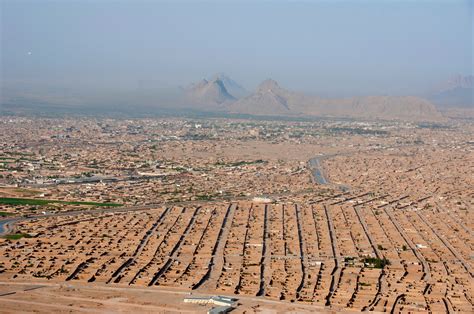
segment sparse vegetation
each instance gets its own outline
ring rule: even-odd
[[[384,257],[383,259],[372,257],[365,257],[363,260],[363,262],[371,267],[376,268],[383,268],[387,265],[390,265],[390,261]]]

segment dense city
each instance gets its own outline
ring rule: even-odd
[[[43,118],[3,117],[0,121],[0,232],[0,289],[2,308],[11,312],[20,304],[34,306],[42,310],[79,310],[84,307],[98,311],[139,308],[145,311],[173,310],[196,312],[218,305],[246,313],[265,311],[329,312],[333,311],[418,312],[472,312],[473,241],[472,232],[474,145],[472,124],[460,122],[423,123],[391,121],[356,121],[348,119],[284,120],[170,118],[156,119]]]

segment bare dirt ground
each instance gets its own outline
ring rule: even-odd
[[[32,283],[10,282],[0,282],[0,313],[10,313],[17,312],[20,307],[22,313],[69,313],[73,312],[82,313],[128,313],[132,312],[153,313],[205,313],[211,306],[182,303],[184,298],[191,295],[189,291],[175,289],[155,288],[138,288],[125,285],[119,286],[93,285],[77,283],[54,283],[42,281]],[[238,302],[240,306],[232,313],[332,313],[326,310],[312,306],[293,304],[286,302],[267,300],[249,297],[241,297]],[[205,294],[193,293],[192,296],[208,296]]]

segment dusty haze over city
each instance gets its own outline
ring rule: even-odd
[[[473,313],[474,230],[474,150],[473,1],[444,1],[198,1],[90,0],[64,1],[0,0],[0,313],[121,313],[336,313],[343,312],[438,313]]]

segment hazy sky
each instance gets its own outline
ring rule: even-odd
[[[168,87],[187,84],[217,72],[224,72],[249,89],[253,89],[261,80],[271,77],[287,88],[309,92],[347,95],[354,94],[420,93],[455,74],[471,75],[473,62],[473,1],[206,1],[41,1],[1,0],[1,22],[2,84],[7,87],[24,88],[35,86],[46,86],[51,89],[62,88],[130,89]]]

